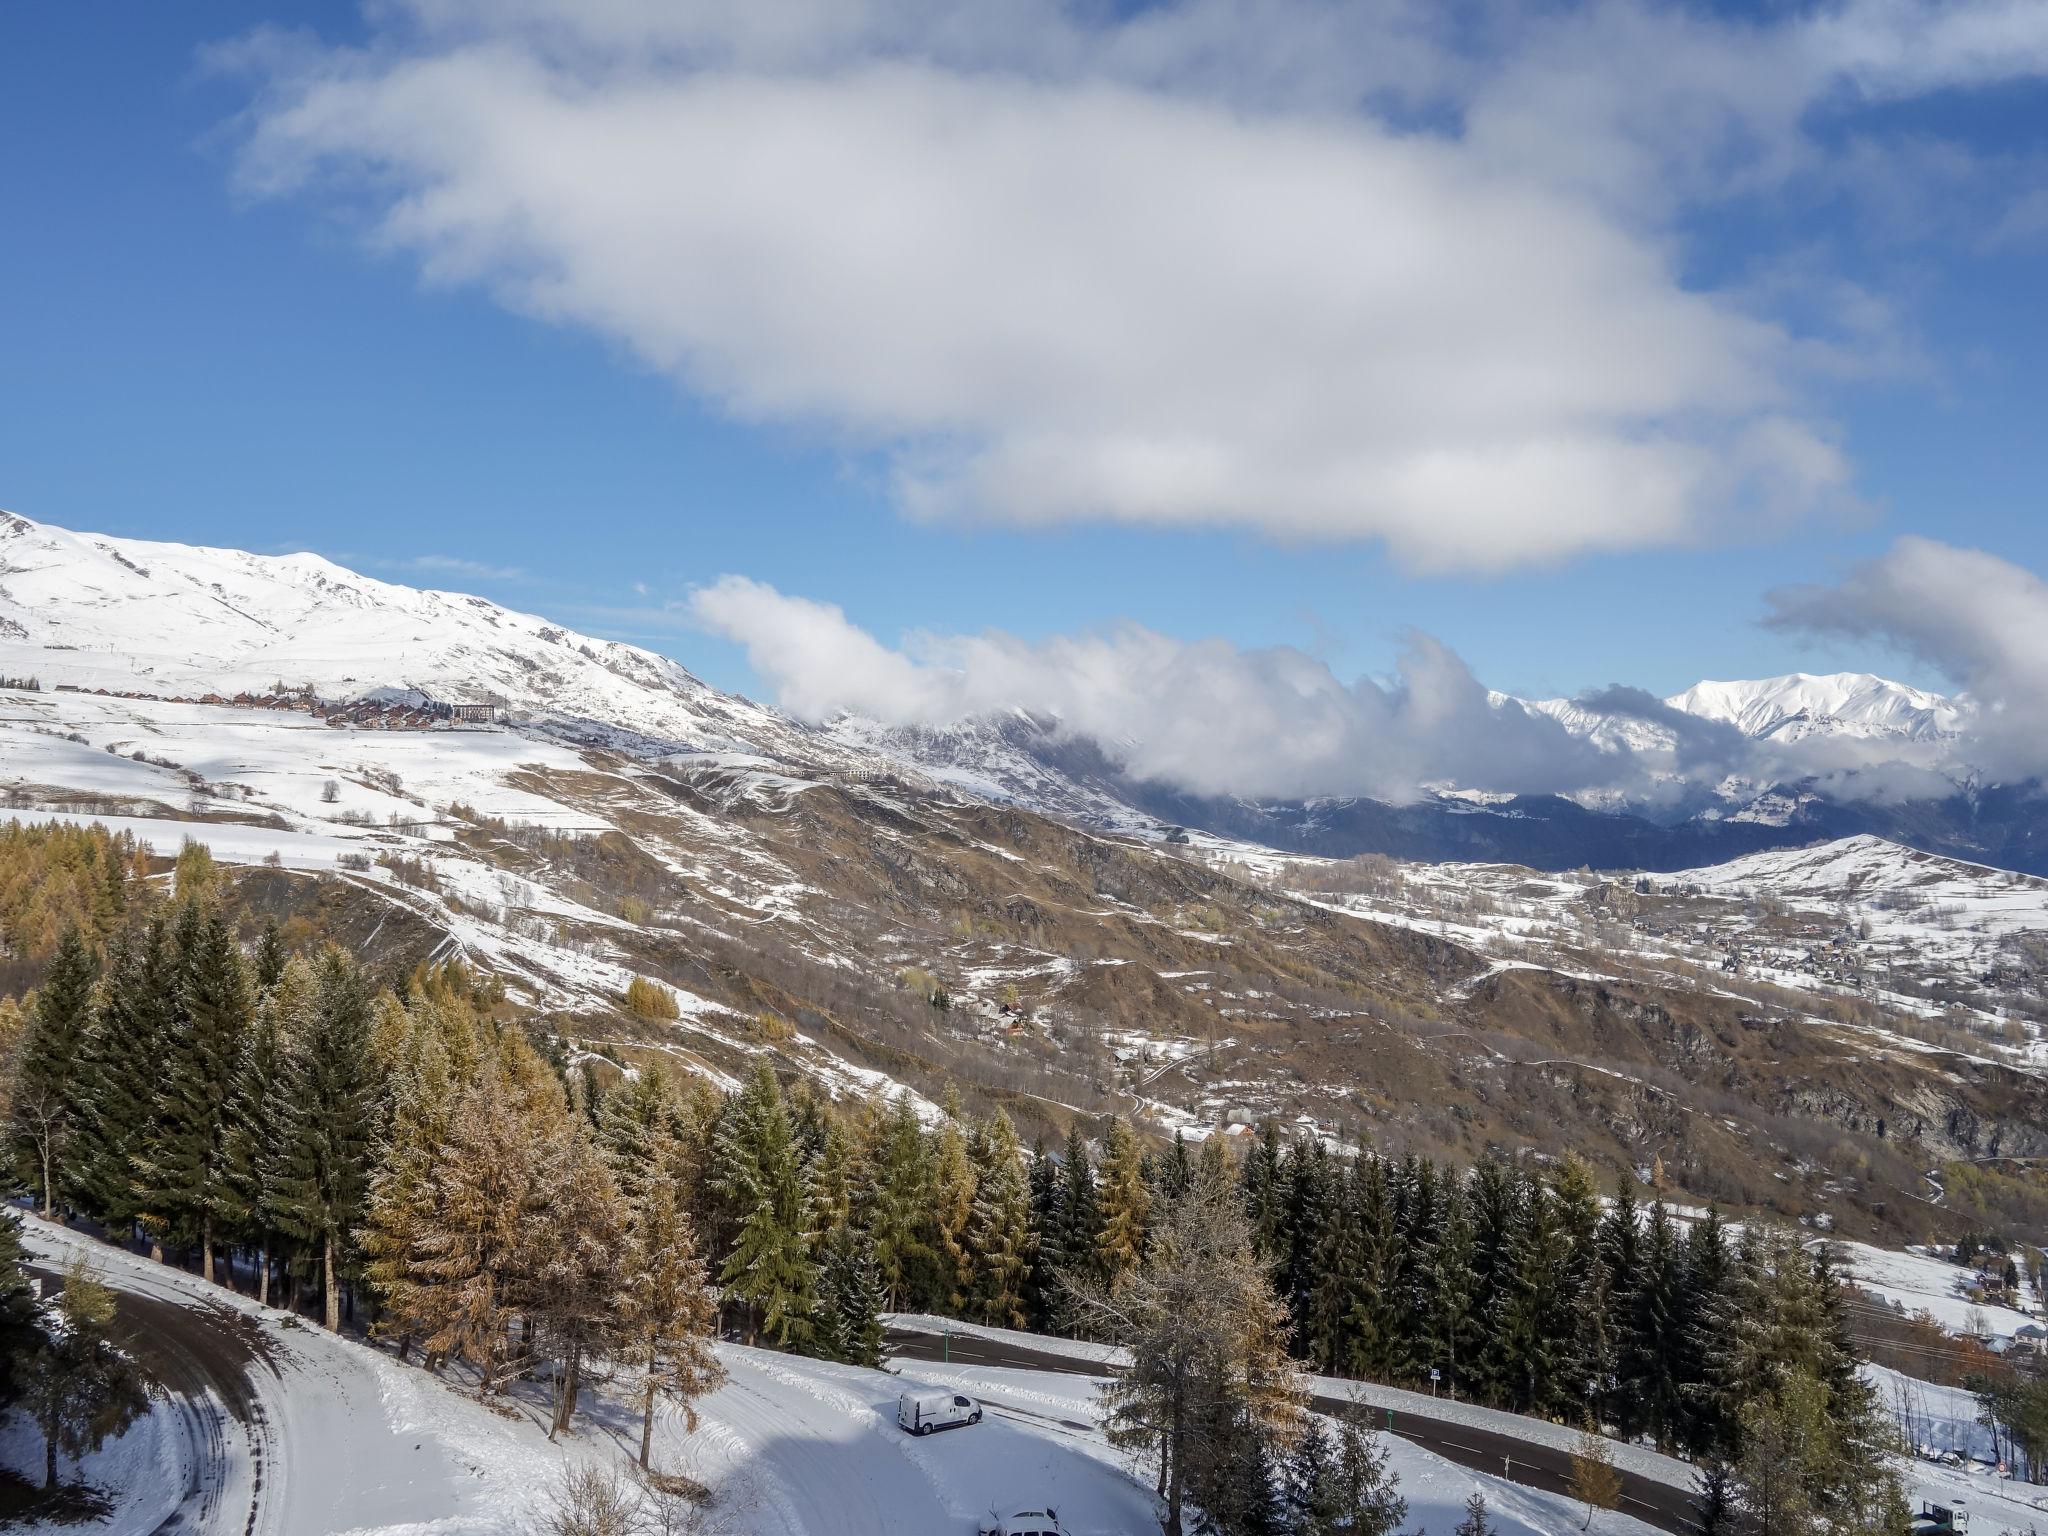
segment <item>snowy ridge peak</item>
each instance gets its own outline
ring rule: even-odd
[[[1815,735],[1923,741],[1948,739],[1960,732],[1965,708],[1956,700],[1865,673],[1795,674],[1758,680],[1702,682],[1664,701],[1682,712],[1732,725],[1749,737],[1793,741]]]
[[[721,749],[804,755],[810,735],[772,710],[712,689],[669,658],[626,644],[589,637],[476,596],[404,586],[361,575],[316,554],[259,555],[242,551],[76,533],[0,512],[0,671],[80,688],[187,698],[307,687],[323,698],[342,699],[407,688],[450,702],[489,702],[517,711],[575,716],[682,743]]]

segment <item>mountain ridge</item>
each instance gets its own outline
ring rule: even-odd
[[[1199,795],[1129,776],[1105,745],[1064,731],[1058,721],[1015,710],[946,725],[897,727],[849,714],[816,727],[704,682],[672,659],[622,642],[602,640],[477,596],[378,580],[311,553],[278,555],[79,533],[0,513],[0,672],[83,688],[189,697],[302,686],[337,700],[408,688],[452,702],[491,702],[543,724],[586,724],[630,734],[644,757],[678,751],[753,754],[811,774],[886,771],[917,775],[978,799],[1024,806],[1106,830],[1158,835],[1180,824],[1302,853],[1509,860],[1553,869],[1588,864],[1675,869],[1816,838],[1874,832],[1936,851],[2042,873],[2048,862],[2033,807],[2007,794],[1986,834],[1983,796],[1972,786],[1944,802],[1850,804],[1796,785],[1744,784],[1715,798],[1701,790],[1672,809],[1544,795],[1469,796],[1442,785],[1403,805],[1350,796],[1296,802]],[[1928,744],[1954,739],[1968,705],[1864,673],[1797,674],[1747,681],[1704,681],[1666,701],[1668,707],[1772,743],[1822,736]],[[1670,724],[1567,700],[1525,701],[1496,696],[1619,750],[1669,745]]]

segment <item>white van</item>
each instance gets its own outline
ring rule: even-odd
[[[898,1411],[899,1426],[914,1434],[924,1435],[934,1430],[981,1422],[982,1412],[980,1405],[966,1396],[939,1391],[904,1392],[899,1398]]]
[[[997,1520],[993,1526],[981,1528],[980,1536],[1065,1536],[1064,1529],[1059,1523],[1055,1511],[1049,1508],[1041,1510],[1025,1510]]]

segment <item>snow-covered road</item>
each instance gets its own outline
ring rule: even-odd
[[[60,1270],[72,1254],[84,1253],[117,1292],[124,1323],[138,1337],[133,1351],[170,1394],[147,1430],[166,1444],[154,1459],[168,1488],[123,1488],[113,1529],[119,1536],[156,1530],[241,1536],[333,1536],[461,1516],[477,1509],[471,1493],[492,1462],[516,1460],[518,1429],[370,1349],[331,1336],[184,1273],[32,1218],[24,1224],[29,1247],[43,1266]],[[495,1519],[440,1526],[453,1536],[504,1529]]]

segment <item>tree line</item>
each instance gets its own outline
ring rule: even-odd
[[[100,939],[85,925],[65,928],[34,993],[0,1007],[9,1143],[18,1179],[48,1215],[83,1214],[158,1256],[192,1261],[204,1277],[292,1307],[314,1303],[330,1330],[352,1318],[439,1369],[459,1361],[486,1398],[523,1376],[551,1383],[556,1433],[572,1422],[586,1369],[595,1361],[626,1384],[643,1409],[643,1466],[657,1397],[688,1401],[717,1383],[712,1290],[672,1152],[656,1134],[627,1145],[599,1133],[594,1101],[502,1005],[502,991],[458,962],[421,969],[382,989],[340,948],[289,953],[275,924],[243,943],[240,917],[205,858],[187,853],[168,901],[113,861],[104,886],[120,915]]]

